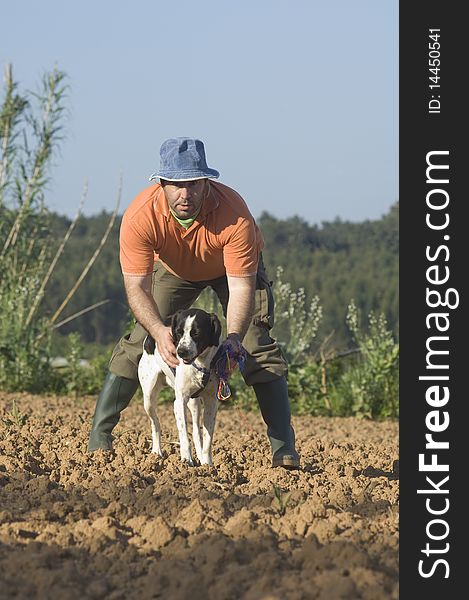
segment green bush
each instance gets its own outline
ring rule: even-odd
[[[372,311],[368,318],[368,332],[363,332],[360,326],[360,315],[352,299],[348,307],[347,324],[360,351],[360,355],[334,384],[331,394],[335,403],[343,406],[346,413],[371,418],[398,417],[399,413],[398,398],[399,376],[399,345],[394,341],[392,333],[388,328],[384,315],[376,316]]]
[[[75,318],[108,302],[101,300],[58,322],[58,318],[73,296],[98,256],[113,226],[119,202],[95,251],[55,312],[51,316],[40,310],[52,274],[78,219],[86,193],[84,194],[76,217],[71,223],[61,242],[57,243],[50,216],[45,206],[44,197],[51,162],[62,138],[62,124],[65,112],[64,101],[66,91],[65,74],[56,69],[44,75],[40,92],[18,93],[10,65],[6,70],[4,95],[0,109],[0,389],[11,391],[21,390],[34,392],[61,391],[77,394],[85,387],[81,380],[84,376],[76,366],[81,350],[78,337],[71,341],[77,346],[70,356],[70,371],[66,381],[51,365],[52,332]],[[56,295],[48,294],[56,301]]]
[[[326,388],[323,383],[323,366],[312,358],[308,361],[301,364],[295,364],[290,366],[288,376],[288,386],[292,412],[294,414],[303,415],[307,414],[314,415],[329,415],[334,414],[330,406]]]
[[[61,123],[64,111],[63,100],[65,93],[64,74],[57,70],[45,75],[40,93],[19,94],[12,75],[12,68],[7,66],[5,80],[5,91],[0,111],[0,372],[0,388],[8,390],[26,390],[38,392],[47,387],[51,373],[48,359],[50,347],[50,331],[44,318],[39,315],[37,309],[44,293],[43,284],[47,277],[51,255],[51,239],[47,229],[47,211],[44,204],[44,190],[48,181],[47,174],[51,160],[61,138]]]

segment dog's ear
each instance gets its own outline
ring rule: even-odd
[[[212,313],[211,317],[212,331],[212,343],[214,346],[218,346],[219,344],[220,337],[221,333],[221,324],[219,319],[217,315]]]
[[[171,332],[174,344],[177,345],[177,334],[176,332],[179,321],[179,317],[181,312],[183,311],[179,310],[172,316],[170,325],[171,327]]]

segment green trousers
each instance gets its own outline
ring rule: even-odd
[[[255,296],[255,307],[251,323],[242,344],[247,352],[247,360],[242,374],[247,385],[251,386],[258,383],[268,383],[286,375],[288,370],[287,362],[278,344],[269,334],[274,322],[274,302],[271,286],[261,259],[258,269]],[[220,300],[225,318],[229,294],[226,275],[212,280],[192,282],[178,278],[165,269],[161,262],[156,262],[152,282],[152,293],[163,321],[180,309],[189,308],[208,285],[213,289]],[[137,322],[131,333],[121,338],[114,350],[109,365],[109,370],[116,375],[134,380],[138,379],[137,369],[142,352],[143,341],[148,332]]]

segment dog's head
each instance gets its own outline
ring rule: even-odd
[[[171,328],[173,340],[176,347],[178,357],[182,359],[184,363],[189,364],[191,363],[208,348],[212,346],[218,347],[221,333],[221,324],[216,314],[210,314],[203,310],[193,308],[176,312],[172,318],[171,324]]]

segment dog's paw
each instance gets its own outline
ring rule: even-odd
[[[204,454],[203,452],[200,461],[201,465],[213,466],[212,456],[212,453],[210,452],[205,452]]]
[[[194,460],[191,458],[181,458],[181,462],[186,466],[194,467],[195,465]]]

